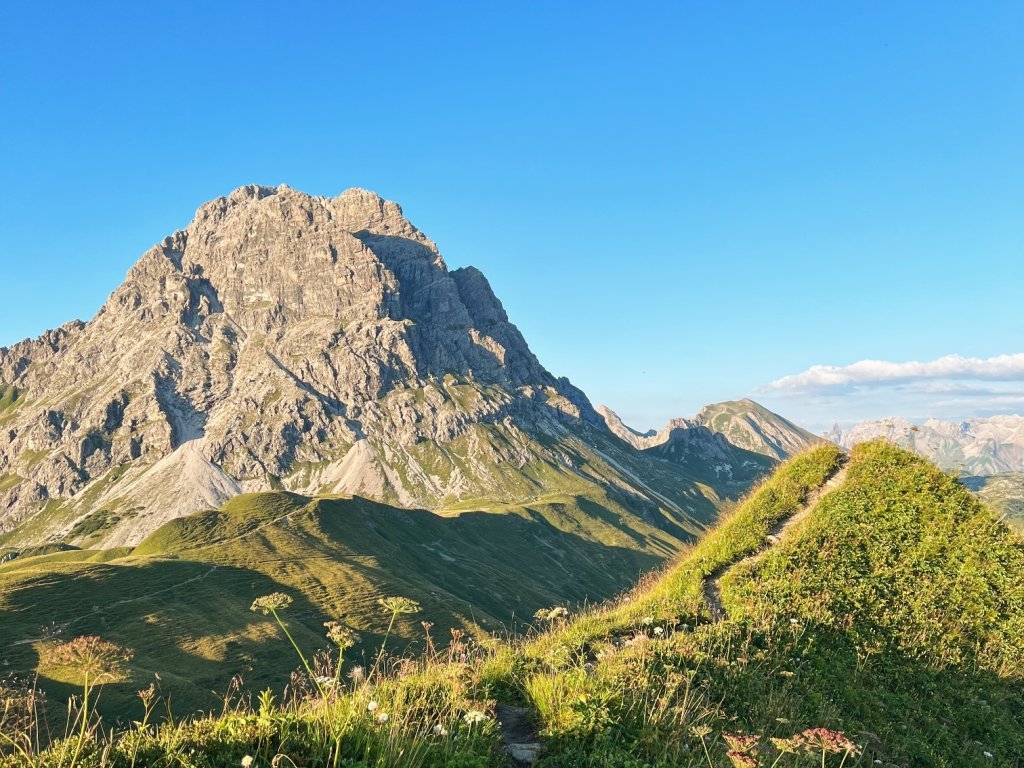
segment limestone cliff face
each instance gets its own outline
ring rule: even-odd
[[[96,316],[0,351],[0,529],[27,541],[67,535],[91,515],[106,544],[134,543],[166,520],[218,503],[241,491],[283,486],[309,492],[359,493],[408,505],[439,505],[475,495],[529,494],[531,481],[521,469],[539,460],[557,471],[578,472],[570,452],[556,446],[573,429],[603,429],[603,422],[580,390],[548,373],[533,355],[479,270],[448,270],[435,244],[405,218],[399,206],[357,188],[333,198],[314,197],[291,189],[250,186],[201,206],[191,224],[145,253]]]
[[[1024,416],[1007,414],[954,422],[930,419],[918,424],[901,417],[863,421],[846,430],[841,430],[837,424],[826,437],[846,449],[867,440],[884,439],[927,457],[943,468],[964,475],[988,476],[1000,474],[1024,472]]]

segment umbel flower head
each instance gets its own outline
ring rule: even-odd
[[[275,615],[280,611],[285,609],[294,601],[291,597],[283,593],[277,592],[257,598],[251,605],[251,610],[264,616],[271,615]]]
[[[327,630],[326,635],[329,640],[341,649],[351,648],[358,643],[360,639],[359,635],[350,628],[338,621],[331,621],[323,623]]]
[[[824,728],[815,728],[803,731],[798,737],[812,750],[826,753],[858,755],[860,751],[859,747],[843,733]]]
[[[405,597],[397,596],[391,596],[378,599],[378,603],[385,611],[393,615],[417,613],[420,609],[420,605],[415,601]]]
[[[724,733],[721,735],[732,750],[743,753],[750,753],[760,740],[760,737],[755,735],[747,735]]]
[[[540,621],[555,622],[561,621],[567,619],[569,615],[569,611],[565,607],[559,606],[555,606],[547,609],[540,609],[534,614],[534,618]]]
[[[52,664],[73,669],[95,681],[115,677],[123,673],[125,664],[134,656],[132,651],[119,645],[96,636],[82,636],[53,647],[47,653],[47,660]]]

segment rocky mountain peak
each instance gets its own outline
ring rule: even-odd
[[[565,380],[553,377],[537,360],[480,271],[470,268],[449,271],[435,244],[405,218],[400,207],[367,190],[350,189],[330,199],[283,187],[243,186],[200,207],[191,223],[145,253],[91,322],[71,325],[0,352],[0,386],[19,395],[0,415],[0,528],[12,528],[53,500],[91,514],[97,502],[120,509],[128,495],[96,494],[97,484],[115,472],[142,509],[122,515],[123,540],[136,540],[163,519],[208,505],[239,489],[261,489],[303,471],[301,489],[361,492],[411,505],[458,497],[478,485],[461,467],[456,474],[409,466],[408,451],[425,443],[446,445],[472,434],[479,425],[503,424],[526,433],[555,429],[560,422],[602,424],[584,395]],[[137,519],[155,513],[156,490],[175,482],[187,491],[148,524]],[[97,498],[80,505],[87,490]]]

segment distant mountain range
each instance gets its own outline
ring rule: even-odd
[[[695,417],[671,419],[662,430],[642,433],[624,424],[616,413],[603,405],[596,409],[611,431],[638,450],[693,469],[713,482],[735,482],[745,486],[781,461],[823,440],[749,399],[707,405]]]
[[[1024,417],[1017,415],[1000,415],[987,418],[968,419],[957,423],[931,419],[919,424],[897,417],[863,422],[845,430],[836,425],[827,435],[828,439],[846,448],[862,442],[882,438],[931,459],[942,468],[967,476],[990,476],[1003,473],[1024,472]]]

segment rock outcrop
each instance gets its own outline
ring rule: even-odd
[[[695,417],[671,419],[661,431],[641,433],[629,427],[613,411],[602,405],[596,409],[611,432],[636,449],[688,467],[704,479],[723,483],[734,482],[745,488],[752,480],[768,471],[779,462],[822,441],[816,436],[749,399],[706,405]]]

